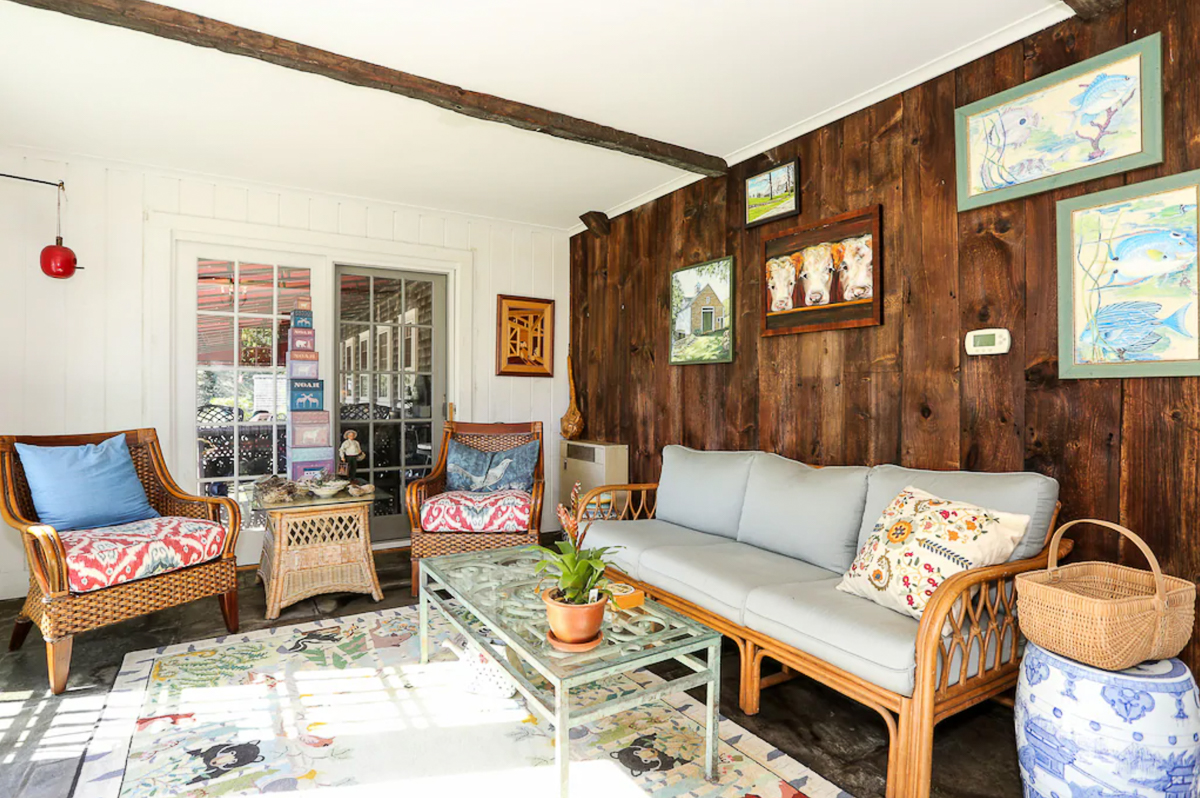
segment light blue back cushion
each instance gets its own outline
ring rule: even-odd
[[[123,435],[117,435],[98,444],[44,447],[17,443],[16,449],[29,484],[33,502],[41,523],[49,525],[60,531],[113,526],[158,517],[159,513],[149,505],[145,491],[137,475]]]
[[[670,445],[663,449],[663,465],[658,487],[656,518],[701,532],[735,538],[738,530],[750,468],[756,456],[755,452],[714,452],[700,451],[677,445]]]
[[[532,491],[534,477],[540,446],[537,440],[501,452],[485,452],[451,440],[447,454],[447,490],[487,493],[508,489]]]
[[[812,564],[840,574],[849,569],[857,550],[857,540],[867,495],[868,467],[860,466],[814,468],[773,454],[762,453],[758,455],[751,468],[737,537],[739,541]]]
[[[871,468],[866,505],[858,540],[859,548],[865,543],[883,511],[902,490],[910,485],[944,499],[962,501],[987,509],[1029,515],[1031,519],[1025,535],[1008,560],[1012,561],[1032,557],[1044,547],[1046,537],[1058,500],[1059,484],[1052,478],[1032,472],[1012,472],[1000,473],[918,470],[892,465],[882,465]]]

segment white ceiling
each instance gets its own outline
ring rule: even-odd
[[[1061,0],[754,0],[611,0],[589,4],[550,0],[429,2],[425,0],[175,0],[173,6],[448,83],[540,106],[727,158],[731,164],[1070,16]],[[421,103],[254,61],[0,1],[0,144],[25,146],[571,229],[588,209],[618,211],[693,179],[691,175],[653,162],[468,118]]]

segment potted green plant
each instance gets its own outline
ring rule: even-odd
[[[605,558],[611,547],[581,549],[575,510],[577,506],[580,486],[577,482],[572,492],[570,512],[560,503],[557,513],[567,535],[567,540],[557,542],[554,548],[540,547],[544,558],[535,566],[538,573],[554,579],[557,584],[541,592],[551,629],[550,643],[561,650],[570,651],[586,650],[600,643],[600,630],[606,605],[610,595],[605,571],[608,565]]]

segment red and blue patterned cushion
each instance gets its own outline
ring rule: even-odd
[[[227,530],[219,523],[201,519],[174,517],[158,517],[115,526],[59,532],[65,550],[70,592],[82,593],[176,570],[213,559],[222,554]]]
[[[421,529],[426,532],[516,532],[528,530],[531,516],[532,498],[527,491],[509,489],[486,493],[459,491],[451,491],[431,497],[421,506]]]

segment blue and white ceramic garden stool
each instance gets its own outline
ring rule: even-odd
[[[1200,795],[1197,764],[1200,751],[1200,691],[1188,668],[1178,659],[1150,661],[1118,673],[1097,669],[1049,652],[1029,643],[1020,671],[1015,711],[1018,753],[1025,798],[1092,798],[1191,798]]]

